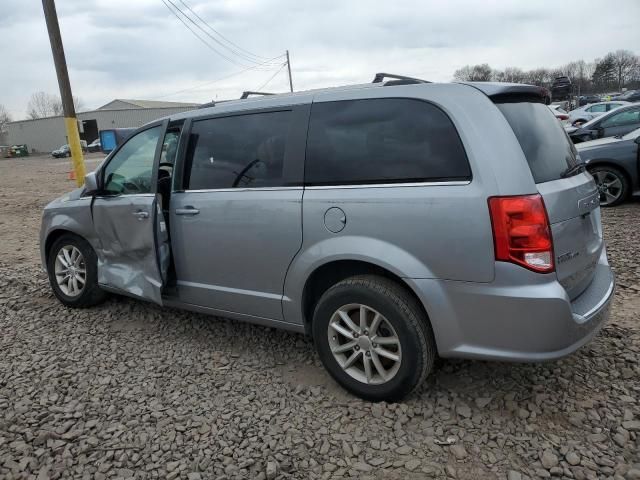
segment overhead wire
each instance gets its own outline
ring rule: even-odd
[[[249,59],[253,56],[254,61],[263,62],[267,58],[253,53],[243,48],[237,44],[226,37],[224,35],[214,28],[195,11],[183,0],[179,0],[198,20],[207,27],[213,32],[217,35],[225,42],[232,47],[224,46],[228,49],[233,52],[234,49],[241,53],[246,54],[245,57]]]
[[[228,48],[215,37],[208,32],[188,15],[178,6],[171,0],[161,0],[165,5],[181,22],[187,28],[203,43],[209,48],[220,56],[228,61],[237,65],[247,67],[253,64],[260,65],[260,62],[249,58],[245,55],[240,55],[236,52],[232,51],[230,53],[236,57],[231,57],[220,51],[189,26],[184,20],[185,19],[192,23],[195,27],[212,40],[218,45],[224,48]],[[278,65],[267,65],[267,70],[270,67],[274,68]],[[173,8],[172,9],[169,5],[170,3]]]
[[[251,70],[257,69],[256,68],[261,65],[257,65],[255,66],[249,67],[231,74],[221,77],[211,81],[206,82],[200,85],[190,87],[167,94],[155,97],[159,99],[164,98],[185,92],[199,89],[213,84],[241,74]],[[268,60],[268,62],[272,62],[272,61],[285,56],[284,54]],[[281,65],[279,72],[283,68]],[[286,65],[286,62],[283,64]]]
[[[256,89],[256,91],[260,91],[268,85],[282,70],[287,64],[287,62],[284,62],[278,70],[262,85]]]

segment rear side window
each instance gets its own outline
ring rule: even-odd
[[[422,101],[407,99],[368,99],[319,103],[313,104],[308,136],[305,169],[305,183],[309,185],[330,185],[454,180],[466,180],[471,178],[470,167],[461,141],[453,124],[446,114],[436,106]]]
[[[553,114],[544,104],[522,102],[496,104],[507,120],[519,142],[536,183],[541,183],[559,179],[566,170],[577,163],[575,148],[562,127]]]
[[[265,187],[283,186],[283,170],[285,150],[291,119],[291,111],[250,114],[193,121],[186,161],[185,188],[190,190],[205,189]]]

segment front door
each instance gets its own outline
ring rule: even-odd
[[[168,262],[168,232],[162,212],[161,201],[157,192],[157,165],[161,150],[160,139],[166,128],[166,122],[137,133],[123,144],[103,168],[101,173],[102,193],[94,199],[92,209],[94,227],[99,244],[97,251],[98,261],[98,282],[102,285],[160,304],[162,300],[161,294]]]
[[[302,178],[305,134],[308,116],[308,106],[197,120],[192,122],[187,151],[184,159],[183,184],[172,194],[170,212],[172,247],[176,270],[178,294],[181,301],[218,310],[277,320],[282,318],[283,286],[287,270],[302,243]]]
[[[635,108],[626,109],[603,120],[600,124],[599,137],[609,137],[621,135],[624,135],[637,128],[640,128],[640,106]]]

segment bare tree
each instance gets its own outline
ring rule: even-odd
[[[455,71],[454,76],[455,80],[466,81],[488,81],[492,80],[493,72],[491,68],[488,64],[482,64],[471,66],[467,65]]]
[[[621,91],[623,86],[635,76],[636,70],[640,64],[640,60],[638,56],[627,50],[618,50],[612,54],[613,64],[615,68],[618,86],[618,91]]]
[[[7,110],[6,109],[4,105],[0,104],[0,134],[1,134],[6,131],[6,127],[7,123],[11,122],[12,120],[11,116]]]
[[[34,119],[58,115],[60,114],[57,107],[58,101],[57,97],[42,91],[32,93],[27,108],[27,114],[29,118]]]
[[[42,91],[32,94],[27,107],[27,114],[29,118],[34,119],[52,116],[58,116],[63,114],[63,109],[61,99],[54,95]],[[83,107],[83,103],[81,99],[74,96],[74,105],[77,112]]]

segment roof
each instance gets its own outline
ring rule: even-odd
[[[176,102],[152,100],[126,99],[115,99],[98,108],[98,110],[123,109],[124,108],[159,108],[182,107],[194,107],[199,105],[198,103],[188,102]]]

